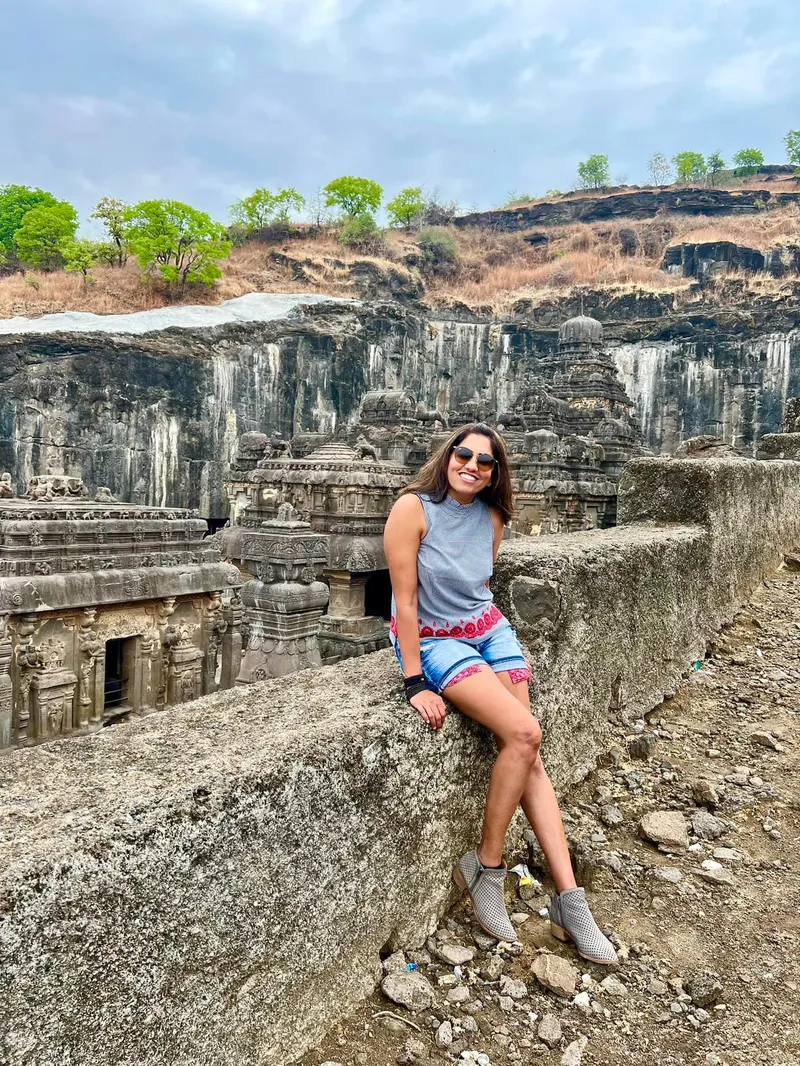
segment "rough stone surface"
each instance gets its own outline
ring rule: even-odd
[[[588,1044],[588,1038],[583,1035],[569,1044],[565,1050],[561,1058],[561,1066],[580,1066],[582,1059],[582,1055]]]
[[[419,946],[435,928],[448,899],[451,864],[476,840],[493,748],[482,731],[454,713],[436,736],[407,711],[390,651],[368,658],[212,696],[84,738],[5,754],[0,760],[3,826],[0,842],[0,985],[8,1066],[59,1066],[70,1061],[102,1066],[188,1066],[201,1056],[206,1066],[267,1066],[301,1054],[381,980],[380,950]],[[506,543],[493,582],[499,601],[527,645],[534,665],[533,703],[546,727],[545,757],[559,791],[584,774],[609,741],[609,716],[625,712],[632,721],[656,707],[703,651],[706,641],[798,539],[800,471],[796,464],[729,460],[636,460],[623,480],[622,512],[644,523],[608,531]],[[521,575],[547,578],[560,586],[559,610],[546,632],[516,616],[511,589]]]
[[[578,976],[578,970],[564,958],[557,955],[545,954],[537,957],[531,969],[532,973],[542,985],[560,997],[567,998],[572,996]]]
[[[666,850],[675,851],[683,850],[688,844],[688,829],[686,821],[682,814],[676,811],[657,811],[648,813],[640,820],[640,831],[642,836],[660,846]]]
[[[692,830],[698,837],[704,840],[715,840],[727,832],[727,824],[724,820],[714,816],[705,810],[701,809],[692,814],[691,819]]]

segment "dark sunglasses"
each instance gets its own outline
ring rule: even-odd
[[[456,461],[462,466],[467,464],[473,457],[474,453],[470,448],[463,446],[456,446],[453,450]],[[476,461],[479,469],[484,472],[491,470],[496,462],[495,458],[491,454],[479,453],[476,457]]]

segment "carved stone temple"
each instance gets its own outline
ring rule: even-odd
[[[203,540],[208,525],[191,511],[138,507],[116,502],[107,489],[101,489],[93,502],[79,478],[50,473],[31,478],[26,497],[14,497],[10,476],[0,479],[0,750],[97,730],[119,716],[158,710],[231,685],[238,669],[241,647],[236,589],[240,578],[235,568],[222,562],[217,548]]]
[[[539,360],[526,388],[519,393],[509,410],[496,416],[509,450],[515,485],[516,517],[511,527],[521,534],[536,535],[611,526],[615,523],[617,486],[623,465],[633,456],[647,454],[632,414],[633,405],[619,380],[615,364],[603,347],[603,329],[600,321],[581,315],[560,326],[557,353]]]
[[[293,509],[295,522],[308,523],[300,541],[307,543],[311,533],[325,540],[321,571],[330,591],[329,611],[318,620],[321,662],[330,663],[388,646],[387,616],[390,596],[388,570],[382,543],[384,524],[399,489],[411,479],[411,469],[375,458],[375,450],[365,442],[354,448],[341,439],[324,444],[301,458],[294,458],[286,449],[278,454],[270,441],[263,458],[248,472],[247,489],[250,501],[240,513],[238,523],[216,534],[222,555],[239,565],[244,580],[254,577],[263,583],[263,567],[280,565],[280,554],[285,548],[279,539],[261,541],[263,552],[254,566],[254,539],[276,531],[275,522],[287,504]],[[243,591],[247,637],[246,666],[240,679],[245,683],[257,667],[254,655],[264,652],[259,606],[252,603],[249,580]],[[314,604],[306,604],[308,611],[324,606],[313,593]],[[317,562],[317,556],[308,559],[308,566]],[[277,653],[270,648],[273,663]],[[309,578],[307,598],[313,581]]]

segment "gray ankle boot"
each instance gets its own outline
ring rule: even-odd
[[[481,864],[474,850],[461,857],[452,877],[458,886],[470,894],[476,919],[485,931],[499,940],[513,942],[517,940],[516,930],[509,920],[504,899],[504,882],[507,875],[507,868],[487,868]]]
[[[614,965],[619,962],[615,949],[596,924],[588,905],[583,888],[574,888],[553,896],[549,909],[552,934],[558,939],[565,942],[573,941],[580,955],[587,960],[606,965]]]

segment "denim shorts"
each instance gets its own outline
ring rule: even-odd
[[[433,690],[440,693],[449,686],[479,671],[486,664],[496,673],[509,672],[513,683],[530,680],[530,670],[515,632],[509,624],[495,629],[481,641],[476,643],[464,641],[454,637],[420,638],[420,648],[422,673]],[[402,660],[398,643],[393,641],[395,653],[402,669]]]

